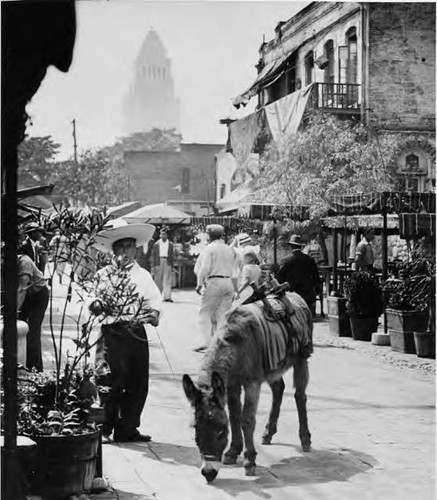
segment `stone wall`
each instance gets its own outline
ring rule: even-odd
[[[369,121],[379,128],[393,130],[410,130],[435,131],[435,3],[405,3],[397,2],[395,3],[368,3],[369,21],[369,43],[368,62],[369,84],[368,88],[369,96],[368,106],[372,110],[369,116]]]

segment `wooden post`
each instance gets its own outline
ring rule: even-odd
[[[273,222],[273,250],[274,264],[276,268],[277,262],[277,233],[276,220],[274,217]]]
[[[333,288],[336,293],[338,290],[338,276],[337,272],[338,252],[338,243],[337,236],[338,232],[336,228],[334,228],[333,231]]]
[[[388,276],[387,270],[388,256],[388,243],[387,238],[388,240],[387,221],[387,213],[385,205],[382,210],[383,221],[382,242],[382,284],[385,284]],[[387,317],[386,312],[384,307],[384,331],[386,334],[388,329],[387,326]],[[383,299],[385,303],[384,297],[383,295]]]

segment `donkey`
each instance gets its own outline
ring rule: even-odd
[[[244,437],[244,466],[246,475],[253,476],[256,472],[256,453],[253,437],[255,426],[255,420],[261,385],[265,380],[270,386],[273,397],[268,421],[265,428],[262,440],[263,444],[270,444],[272,437],[277,431],[277,423],[285,385],[281,376],[293,366],[295,397],[299,420],[299,435],[303,451],[307,452],[311,450],[311,435],[308,428],[306,404],[306,389],[309,377],[308,364],[307,360],[312,351],[312,314],[304,300],[295,293],[286,293],[292,308],[289,318],[294,337],[298,341],[292,349],[288,343],[283,359],[272,369],[266,361],[269,355],[266,351],[266,343],[261,340],[266,333],[265,324],[259,316],[263,314],[261,302],[237,306],[227,313],[201,363],[196,385],[187,373],[183,377],[183,387],[186,395],[194,410],[195,439],[202,458],[201,472],[208,482],[213,481],[217,475],[228,440],[228,425],[230,420],[232,438],[230,446],[223,458],[223,464],[235,464],[239,455],[243,450],[243,433]],[[242,410],[241,403],[241,390],[244,386],[244,405]],[[229,408],[229,421],[225,410],[226,400]]]

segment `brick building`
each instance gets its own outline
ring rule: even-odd
[[[181,144],[178,151],[128,151],[124,153],[125,167],[131,179],[131,199],[140,201],[145,204],[152,204],[165,202],[187,213],[195,215],[202,215],[211,212],[215,199],[216,156],[224,145],[212,144],[194,144]]]
[[[233,152],[240,167],[259,149],[259,137],[274,139],[278,134],[296,133],[307,111],[313,109],[359,119],[378,134],[398,134],[402,143],[402,151],[397,161],[399,174],[404,189],[422,191],[435,190],[435,3],[400,3],[312,2],[295,16],[276,25],[274,39],[262,44],[259,50],[258,74],[250,87],[232,101],[236,107],[243,106],[251,99],[257,97],[258,103],[256,112],[244,118],[228,124],[228,149]]]

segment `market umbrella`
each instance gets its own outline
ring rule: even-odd
[[[140,208],[121,217],[128,223],[140,223],[138,222],[154,224],[190,224],[191,216],[175,208],[164,203],[149,205]]]

